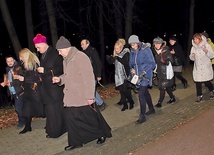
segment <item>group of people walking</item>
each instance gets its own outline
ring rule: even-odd
[[[37,34],[33,39],[36,50],[40,53],[39,59],[36,54],[26,48],[19,51],[20,64],[11,56],[6,57],[7,71],[4,82],[1,83],[2,87],[7,85],[15,101],[15,109],[18,115],[18,128],[25,126],[18,134],[24,134],[33,130],[31,123],[33,117],[41,117],[46,118],[46,122],[45,129],[47,138],[57,138],[67,132],[68,132],[68,146],[65,147],[65,150],[71,150],[80,147],[84,144],[96,139],[98,144],[104,143],[106,139],[111,137],[111,128],[105,120],[100,111],[105,109],[106,105],[99,96],[101,104],[98,104],[95,96],[99,95],[95,90],[97,80],[101,80],[101,71],[98,67],[101,67],[101,64],[97,67],[86,54],[72,46],[66,38],[62,37],[57,41],[56,48],[48,45],[46,37],[41,34]],[[98,54],[93,51],[89,51],[91,55]],[[96,66],[99,74],[93,69]]]
[[[62,35],[56,43],[56,48],[48,45],[46,37],[41,34],[37,34],[33,39],[36,50],[40,53],[39,59],[36,54],[32,52],[27,48],[22,49],[19,53],[20,64],[11,56],[6,57],[6,62],[8,66],[6,70],[7,74],[4,81],[0,85],[8,87],[15,102],[15,109],[18,115],[18,127],[25,127],[19,134],[24,134],[33,130],[31,124],[33,117],[41,117],[46,118],[45,132],[47,133],[46,138],[58,138],[68,131],[68,145],[64,150],[71,150],[81,147],[85,144],[96,139],[98,144],[104,143],[106,139],[112,137],[111,128],[106,121],[100,112],[106,108],[106,105],[96,90],[96,85],[101,80],[102,68],[102,62],[100,61],[98,53],[94,47],[90,46],[90,41],[84,38],[81,42],[82,51],[71,45],[69,40]],[[188,82],[182,75],[182,69],[185,62],[185,58],[183,50],[176,37],[172,35],[169,39],[169,46],[162,38],[158,37],[154,38],[152,44],[141,42],[137,35],[131,35],[128,39],[129,48],[127,48],[125,39],[121,38],[115,42],[112,56],[107,55],[107,62],[115,65],[115,85],[120,94],[120,99],[117,105],[123,105],[121,111],[130,110],[134,108],[135,103],[132,97],[131,88],[132,84],[139,90],[138,95],[140,106],[139,118],[134,123],[141,124],[146,121],[146,115],[155,114],[155,107],[161,108],[165,97],[166,91],[170,98],[167,102],[169,104],[176,102],[176,98],[173,92],[176,88],[175,78],[181,80],[184,88],[187,88]],[[210,92],[210,99],[214,99],[214,93],[213,86],[211,82],[213,78],[213,71],[211,59],[214,59],[214,52],[205,35],[201,33],[197,33],[193,36],[191,52],[189,56],[190,60],[194,61],[193,74],[193,79],[196,85],[197,103],[201,101],[203,97],[202,88],[202,82],[207,86]],[[159,93],[160,91],[158,102],[154,105],[148,88],[152,86],[153,72],[157,73]]]
[[[176,98],[173,92],[176,88],[176,77],[180,80],[183,85],[184,90],[188,86],[188,82],[182,75],[183,67],[185,64],[185,55],[182,46],[178,42],[177,38],[174,36],[169,37],[169,46],[162,38],[158,37],[154,38],[152,44],[148,43],[140,42],[138,35],[131,35],[128,40],[128,44],[130,45],[130,48],[125,48],[125,39],[118,39],[114,46],[114,50],[113,55],[107,57],[107,62],[115,65],[115,85],[118,89],[120,93],[121,97],[120,101],[116,104],[120,105],[124,105],[121,111],[125,111],[128,107],[127,102],[131,103],[129,109],[132,109],[134,104],[131,94],[130,89],[131,89],[130,85],[134,85],[139,90],[138,94],[140,106],[140,111],[139,118],[136,122],[136,124],[140,124],[146,121],[146,115],[155,114],[155,107],[154,109],[152,98],[149,92],[148,87],[152,86],[152,82],[153,72],[157,73],[159,93],[160,91],[158,102],[154,106],[161,109],[165,96],[166,91],[170,98],[167,102],[169,104],[176,102]],[[205,38],[204,33],[196,33],[193,37],[192,42],[192,46],[190,56],[189,55],[190,60],[194,61],[193,75],[193,79],[196,84],[197,98],[195,102],[200,102],[203,96],[202,93],[202,83],[204,83],[208,88],[210,92],[210,99],[214,98],[213,86],[211,82],[213,78],[213,72],[211,60],[214,58],[214,52],[210,45]],[[145,110],[148,105],[148,111]]]

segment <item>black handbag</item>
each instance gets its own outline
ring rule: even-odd
[[[178,57],[177,56],[173,56],[174,62],[173,61],[173,66],[179,66],[183,65],[183,64],[182,60]]]

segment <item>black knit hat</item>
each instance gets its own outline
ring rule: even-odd
[[[66,48],[71,47],[71,45],[68,39],[67,39],[63,36],[61,36],[57,42],[56,45],[56,49],[62,49]]]
[[[173,35],[174,36],[170,36],[169,39],[170,40],[178,41],[177,40],[177,38]]]
[[[202,32],[201,34],[207,38],[209,38],[209,36],[207,32]]]

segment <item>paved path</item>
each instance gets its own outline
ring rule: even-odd
[[[212,108],[204,112],[188,122],[184,124],[179,125],[177,128],[171,131],[165,135],[157,139],[153,142],[151,142],[137,149],[132,152],[132,155],[140,155],[144,154],[149,155],[158,155],[156,154],[163,155],[213,155],[214,153],[214,123],[213,119],[214,113],[214,107],[212,107]]]
[[[188,125],[191,121],[189,120],[197,120],[206,116],[205,112],[213,109],[214,105],[213,100],[209,100],[209,94],[206,88],[203,88],[203,92],[206,92],[204,96],[204,102],[197,104],[194,101],[196,97],[195,85],[192,80],[191,74],[192,70],[190,69],[185,71],[184,76],[188,79],[189,85],[187,89],[183,89],[182,84],[177,79],[177,89],[174,93],[176,97],[177,101],[175,104],[169,105],[165,103],[170,99],[167,95],[164,101],[163,107],[159,109],[156,109],[156,114],[147,117],[147,121],[140,125],[135,125],[135,121],[138,119],[139,111],[139,105],[137,95],[133,93],[134,100],[137,101],[133,110],[127,110],[123,112],[119,111],[122,107],[116,105],[120,97],[118,96],[104,101],[109,105],[102,113],[109,124],[112,128],[113,137],[109,139],[102,145],[97,145],[95,141],[90,142],[83,147],[72,151],[64,151],[64,147],[67,146],[67,133],[56,139],[47,139],[44,128],[45,124],[45,119],[36,120],[32,122],[32,129],[34,130],[23,135],[18,135],[19,130],[14,126],[6,129],[0,130],[0,154],[3,155],[20,155],[51,155],[55,154],[62,155],[60,154],[100,155],[114,155],[143,154],[147,154],[147,152],[141,151],[147,147],[150,151],[149,145],[156,142],[159,139],[165,135],[174,131],[181,130],[180,126]],[[158,87],[153,87],[150,91],[152,95],[153,102],[156,104],[158,99],[159,93]],[[201,129],[196,129],[189,132],[193,137],[197,136],[199,141],[202,133],[198,134],[196,133]],[[169,150],[177,150],[170,145]],[[214,140],[213,134],[210,134],[210,139]],[[190,139],[194,145],[195,143],[195,139]],[[202,122],[208,125],[212,119],[208,122]],[[201,150],[206,148],[201,145]],[[187,136],[183,136],[184,140],[186,140]],[[175,139],[179,144],[178,138]],[[174,136],[168,137],[169,139]],[[213,112],[211,116],[214,116]],[[174,145],[175,148],[178,145]],[[184,149],[181,146],[180,149]],[[157,151],[156,154],[160,154]],[[180,152],[176,153],[180,155]]]

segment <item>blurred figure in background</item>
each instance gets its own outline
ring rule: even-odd
[[[184,52],[182,47],[178,42],[177,38],[175,36],[171,36],[169,39],[169,43],[170,43],[169,47],[170,49],[170,53],[172,54],[174,61],[173,65],[172,63],[174,74],[174,83],[172,87],[173,90],[177,89],[176,88],[176,78],[178,78],[182,83],[184,88],[187,88],[187,80],[182,76],[182,72],[185,61],[185,57]]]
[[[212,79],[213,81],[213,73],[212,64],[210,60],[210,59],[214,58],[214,53],[211,46],[207,43],[207,41],[205,37],[199,33],[195,33],[192,40],[192,46],[189,57],[191,61],[194,61],[193,74],[193,79],[196,85],[197,100],[196,98],[195,102],[201,102],[203,97],[202,90],[202,83],[204,83],[207,88],[208,86],[208,88],[210,92],[210,99],[213,99],[214,97],[213,85],[211,82]]]
[[[102,63],[98,54],[97,50],[93,47],[90,45],[90,41],[87,39],[83,39],[81,42],[81,47],[83,51],[89,58],[91,62],[93,68],[93,72],[95,77],[95,87],[100,80],[101,80],[102,70]],[[99,107],[101,111],[105,109],[106,108],[106,104],[102,99],[98,92],[95,89],[95,101],[96,103]]]
[[[11,56],[8,56],[4,59],[6,59],[6,65],[7,63],[6,72],[8,74],[4,75],[7,77],[4,77],[4,82],[1,83],[1,86],[6,87],[4,86],[8,86],[8,87],[10,94],[14,100],[15,104],[15,109],[18,115],[18,123],[17,127],[19,128],[24,126],[25,124],[25,119],[22,115],[23,103],[23,95],[24,93],[23,82],[19,81],[18,79],[14,79],[14,75],[16,75],[22,73],[22,70],[17,61]]]
[[[205,32],[200,33],[205,37],[206,37],[207,42],[211,47],[214,53],[214,44],[211,39],[210,37],[209,39],[209,34]],[[212,58],[211,61],[212,63],[212,67],[214,71],[214,58]]]

